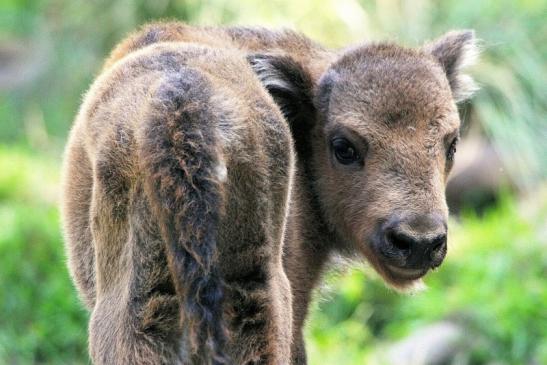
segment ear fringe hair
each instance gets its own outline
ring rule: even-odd
[[[479,88],[471,76],[467,75],[463,71],[470,66],[476,63],[481,49],[479,42],[476,38],[473,30],[465,30],[463,31],[453,31],[449,32],[440,38],[424,46],[424,50],[434,56],[446,73],[452,92],[454,99],[457,103],[464,101],[470,98]]]

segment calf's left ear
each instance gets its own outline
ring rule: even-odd
[[[477,41],[473,30],[464,30],[460,31],[452,31],[429,43],[423,47],[425,51],[433,55],[443,68],[447,76],[455,102],[460,102],[470,98],[471,96],[478,88],[474,81],[470,76],[463,73],[465,68],[475,63],[479,52],[478,51]]]
[[[256,54],[247,56],[248,62],[265,88],[271,95],[285,117],[289,125],[295,144],[299,156],[306,156],[310,153],[309,142],[310,131],[314,125],[315,121],[315,108],[312,100],[313,96],[313,83],[308,71],[303,66],[288,56]]]
[[[261,54],[247,55],[247,59],[255,73],[266,89],[272,96],[283,113],[290,123],[297,119],[302,118],[302,115],[309,117],[313,108],[312,97],[313,84],[308,73],[303,67],[288,56],[267,55]]]

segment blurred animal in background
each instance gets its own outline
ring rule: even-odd
[[[502,191],[516,191],[517,189],[509,172],[494,145],[484,134],[479,124],[471,118],[462,126],[462,140],[458,148],[458,159],[456,159],[454,167],[449,179],[446,191],[447,200],[451,213],[458,214],[464,209],[471,209],[480,214],[497,201]]]
[[[459,140],[460,120],[456,104],[469,99],[476,87],[463,71],[476,57],[476,41],[472,31],[453,31],[415,50],[390,43],[366,44],[330,51],[297,32],[238,27],[192,27],[178,23],[162,23],[145,26],[116,47],[87,96],[72,131],[65,160],[63,212],[71,272],[84,301],[92,311],[90,326],[90,349],[94,363],[169,363],[306,364],[302,330],[312,292],[333,254],[364,257],[391,286],[401,289],[414,287],[427,272],[441,264],[447,251],[445,187]]]

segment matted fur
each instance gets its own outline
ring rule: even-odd
[[[283,235],[293,170],[293,156],[290,132],[278,108],[261,85],[242,54],[183,44],[158,44],[134,53],[103,73],[88,92],[72,131],[66,152],[63,197],[63,217],[71,272],[84,301],[92,311],[89,328],[91,357],[95,364],[281,364],[289,362],[291,327],[289,283],[282,268],[281,255]]]

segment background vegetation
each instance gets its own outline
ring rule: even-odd
[[[148,20],[169,17],[199,24],[238,24],[291,27],[302,31],[329,46],[343,46],[352,42],[387,39],[415,45],[453,28],[474,28],[483,40],[484,51],[480,64],[472,70],[483,88],[471,104],[462,109],[464,119],[477,125],[500,155],[513,188],[502,194],[500,200],[479,217],[470,208],[450,223],[451,247],[446,264],[426,279],[428,290],[408,296],[389,291],[369,269],[340,269],[328,274],[325,286],[319,292],[306,330],[311,364],[359,364],[388,362],[393,344],[426,325],[440,321],[454,323],[465,332],[449,364],[547,364],[547,164],[547,21],[547,0],[499,1],[448,0],[441,3],[430,0],[386,1],[359,0],[295,1],[224,0],[196,1],[93,0],[2,0],[0,7],[0,364],[69,364],[88,363],[86,344],[86,313],[78,301],[66,270],[57,209],[59,165],[64,141],[84,91],[88,87],[106,54],[126,33]]]

